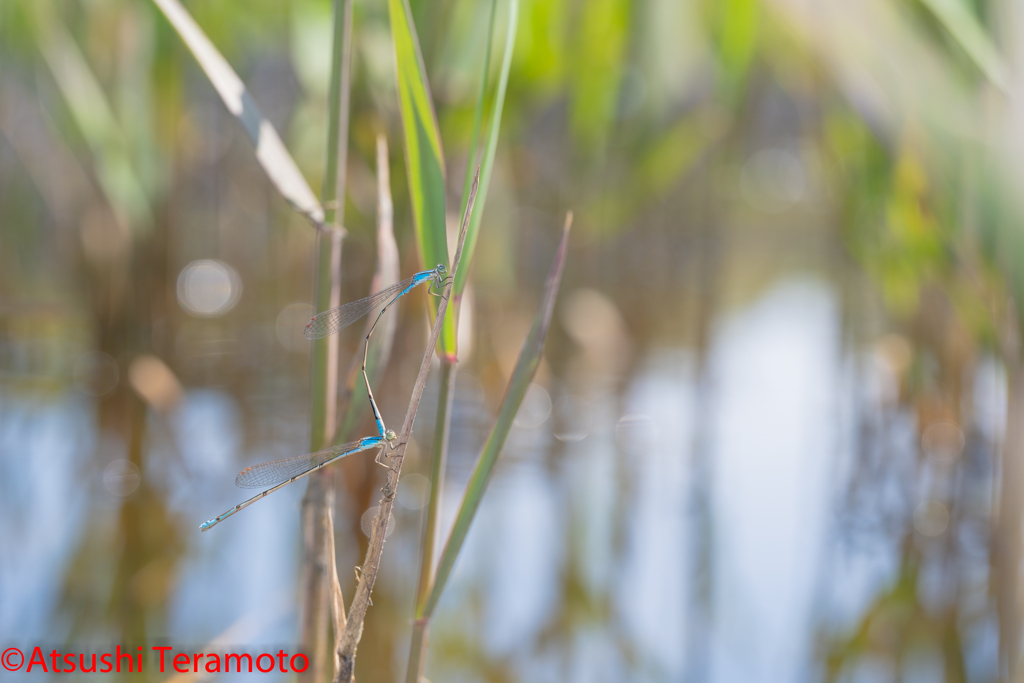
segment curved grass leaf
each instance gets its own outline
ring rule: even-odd
[[[1008,71],[995,46],[976,16],[964,0],[922,0],[922,4],[926,6],[946,28],[952,36],[990,81],[1004,92],[1008,92]]]
[[[273,126],[261,113],[242,81],[187,11],[178,0],[153,0],[191,51],[231,113],[242,125],[254,145],[257,159],[280,194],[299,212],[320,228],[324,222],[324,211]]]
[[[414,230],[424,269],[432,268],[439,264],[449,265],[445,211],[445,167],[439,130],[416,34],[407,0],[388,0],[395,56],[397,90],[402,122],[409,190],[414,221]],[[440,354],[455,358],[456,346],[454,315],[445,320],[438,345]],[[431,297],[435,315],[437,310],[438,299]]]
[[[475,469],[469,482],[450,534],[446,542],[429,595],[424,603],[417,605],[416,619],[428,619],[432,615],[459,553],[520,406],[539,365],[557,294],[566,257],[568,240],[572,217],[570,212],[567,216],[563,233],[546,282],[541,306],[523,346],[505,393],[495,424],[483,447]]]
[[[471,217],[465,245],[464,265],[460,265],[459,272],[455,274],[454,291],[456,297],[461,296],[465,286],[477,239],[485,203],[496,150],[517,28],[519,7],[518,0],[510,0],[508,21],[504,54],[501,70],[492,108],[487,143],[480,165],[480,184],[478,197]],[[468,196],[468,188],[471,182],[475,165],[472,161],[476,153],[476,146],[485,97],[486,83],[490,61],[491,44],[496,16],[496,0],[492,10],[478,100],[476,107],[474,127],[470,146],[471,160],[467,165],[463,196]],[[463,203],[462,212],[466,208]]]

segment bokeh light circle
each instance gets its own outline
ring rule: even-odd
[[[518,428],[531,429],[536,428],[546,422],[552,412],[552,403],[549,393],[540,385],[532,383],[528,388],[518,412],[513,422]]]
[[[304,328],[314,313],[313,307],[307,303],[291,303],[283,308],[276,319],[275,330],[278,341],[288,350],[295,353],[306,352],[310,349],[310,343],[303,335]]]
[[[76,361],[73,370],[73,377],[76,387],[85,394],[98,397],[108,394],[117,386],[119,379],[119,369],[115,360],[106,353],[95,351],[82,354]]]
[[[137,466],[129,460],[123,459],[117,459],[108,464],[103,473],[103,480],[104,488],[113,496],[121,498],[131,495],[139,486],[141,482],[141,474]]]
[[[648,415],[637,413],[625,414],[617,423],[615,429],[615,438],[618,445],[631,455],[637,455],[648,451],[655,447],[656,432],[653,419]]]
[[[948,508],[942,503],[936,500],[926,500],[918,505],[914,512],[914,525],[918,532],[924,536],[929,537],[938,536],[945,532],[949,525],[950,515]]]
[[[962,452],[965,445],[964,433],[956,423],[946,420],[940,420],[929,425],[924,431],[921,438],[922,447],[929,456],[943,462],[953,462]]]
[[[217,317],[231,310],[238,302],[242,289],[241,280],[237,272],[228,264],[215,260],[198,260],[190,263],[179,274],[177,285],[177,293],[179,304],[190,314],[199,317]]]
[[[366,510],[361,517],[360,522],[360,526],[365,536],[370,537],[372,532],[374,520],[376,519],[378,508],[376,505]],[[391,515],[388,520],[387,527],[385,533],[385,538],[389,537],[394,530],[396,524],[394,515]]]
[[[564,442],[574,442],[584,440],[590,431],[590,422],[587,407],[580,398],[572,395],[565,395],[558,399],[554,407],[555,422],[554,433],[555,438]]]

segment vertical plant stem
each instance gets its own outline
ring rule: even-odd
[[[432,451],[430,496],[424,526],[420,572],[415,604],[417,617],[426,601],[432,584],[435,550],[440,530],[440,515],[450,431],[451,414],[457,370],[457,364],[447,359],[442,359],[438,407]],[[426,620],[417,619],[414,623],[406,679],[406,683],[417,683],[423,674],[429,625]]]
[[[440,389],[433,445],[433,455],[431,465],[431,486],[421,558],[421,568],[417,592],[417,606],[424,600],[431,584],[434,556],[439,530],[439,515],[450,430],[450,421],[457,367],[455,363],[443,359],[441,367]]]
[[[327,657],[328,566],[332,558],[327,558],[328,515],[332,496],[326,472],[322,470],[312,475],[303,502],[302,514],[304,547],[303,600],[301,646],[310,658],[310,667],[299,676],[302,683],[310,683],[323,680]],[[310,451],[317,451],[329,443],[334,437],[337,393],[338,337],[333,335],[315,342],[312,360],[311,434]],[[340,269],[342,234],[339,230],[319,234],[316,309],[323,310],[340,305]]]
[[[414,624],[406,677],[406,683],[418,683],[423,674],[429,626],[427,620],[421,618],[434,578],[433,573],[435,548],[438,541],[441,500],[444,483],[453,396],[457,369],[455,365],[458,359],[445,356],[442,360],[441,393],[439,397],[431,466],[431,494],[424,526],[421,562],[415,609],[417,619]],[[465,266],[470,262],[475,242],[475,235],[487,190],[490,169],[497,137],[497,123],[492,123],[488,143],[481,166],[477,166],[477,147],[483,115],[497,9],[497,0],[492,0],[476,107],[469,147],[461,210],[465,213],[473,179],[472,170],[476,166],[478,179],[482,176],[482,194],[475,213],[471,212],[467,236],[468,255]],[[507,41],[505,58],[493,115],[498,123],[500,118],[516,21],[517,3],[513,0],[510,6],[510,31]],[[455,299],[454,328],[457,339],[462,289],[467,268],[452,271],[455,279],[454,295]]]
[[[342,227],[346,177],[349,97],[349,66],[351,51],[351,0],[334,0],[334,27],[328,120],[328,135],[322,198],[325,209],[325,223],[336,228],[318,236],[318,258],[316,288],[316,310],[320,311],[340,305],[340,286],[342,243],[344,232]],[[333,490],[324,471],[312,475],[303,503],[304,574],[301,648],[311,656],[311,666],[299,676],[302,683],[324,680],[327,654],[327,611],[341,602],[333,549],[333,521],[329,512],[333,504]],[[332,335],[315,343],[312,356],[311,451],[319,450],[332,441],[336,430],[338,363],[338,336]],[[334,618],[336,625],[345,620],[335,607]]]
[[[406,683],[419,683],[422,679],[425,668],[429,631],[429,618],[417,618],[413,622],[410,651],[406,677]]]
[[[352,32],[352,0],[334,0],[334,28],[332,52],[332,66],[329,91],[328,152],[325,162],[324,193],[325,216],[328,224],[343,225],[346,182],[350,92],[351,36]]]
[[[467,253],[463,268],[453,268],[455,305],[453,333],[457,341],[461,298],[472,256],[489,183],[490,172],[494,157],[507,84],[518,14],[518,0],[511,0],[509,7],[509,22],[502,68],[493,105],[492,119],[486,146],[478,167],[477,163],[477,148],[484,110],[497,10],[497,0],[492,0],[477,100],[469,147],[461,210],[466,211],[472,182],[479,183],[482,190],[479,203],[470,212],[465,246]],[[434,581],[433,573],[435,549],[439,532],[440,509],[444,480],[456,369],[457,355],[442,355],[442,375],[431,467],[431,495],[424,527],[421,563],[415,610],[416,619],[414,623],[405,683],[418,683],[424,671],[429,624],[423,613]],[[476,178],[471,172],[476,166]]]

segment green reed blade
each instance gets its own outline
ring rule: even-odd
[[[184,7],[176,0],[153,0],[188,47],[231,113],[242,125],[255,147],[256,158],[279,193],[299,212],[319,227],[324,224],[324,211],[272,124],[263,116],[242,81]]]
[[[479,192],[470,222],[466,240],[463,263],[456,274],[453,291],[458,298],[464,290],[473,256],[488,190],[491,172],[495,156],[517,29],[519,5],[517,0],[510,0],[506,39],[501,71],[492,107],[487,143],[480,165],[481,173]],[[470,159],[467,165],[463,196],[468,196],[468,188],[472,180],[479,127],[483,110],[490,59],[491,45],[497,12],[495,0],[492,10],[479,93],[470,145]]]
[[[540,362],[567,253],[568,240],[572,217],[571,213],[566,216],[565,227],[545,285],[542,303],[531,329],[524,343],[504,396],[495,424],[483,447],[475,469],[469,482],[450,534],[445,544],[432,587],[426,602],[417,605],[416,619],[427,619],[431,617],[457,558],[517,413]]]
[[[424,270],[433,268],[439,264],[449,265],[445,213],[445,166],[439,130],[416,34],[407,0],[389,0],[388,4],[395,52],[397,90],[404,137],[408,185],[414,221],[414,231]],[[456,340],[453,315],[444,321],[438,345],[439,353],[446,357],[454,358],[456,354]],[[439,299],[430,297],[435,315]]]

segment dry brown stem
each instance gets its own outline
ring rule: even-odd
[[[349,611],[347,625],[337,646],[336,659],[340,664],[336,672],[335,683],[348,683],[354,680],[354,669],[356,652],[362,633],[365,616],[380,563],[386,531],[394,504],[402,465],[422,396],[431,362],[447,310],[455,275],[460,262],[469,222],[476,196],[479,177],[479,169],[471,188],[466,210],[462,222],[456,254],[450,272],[451,276],[445,288],[423,357],[397,447],[388,460],[390,467],[372,528],[367,553],[361,568],[360,577]]]

